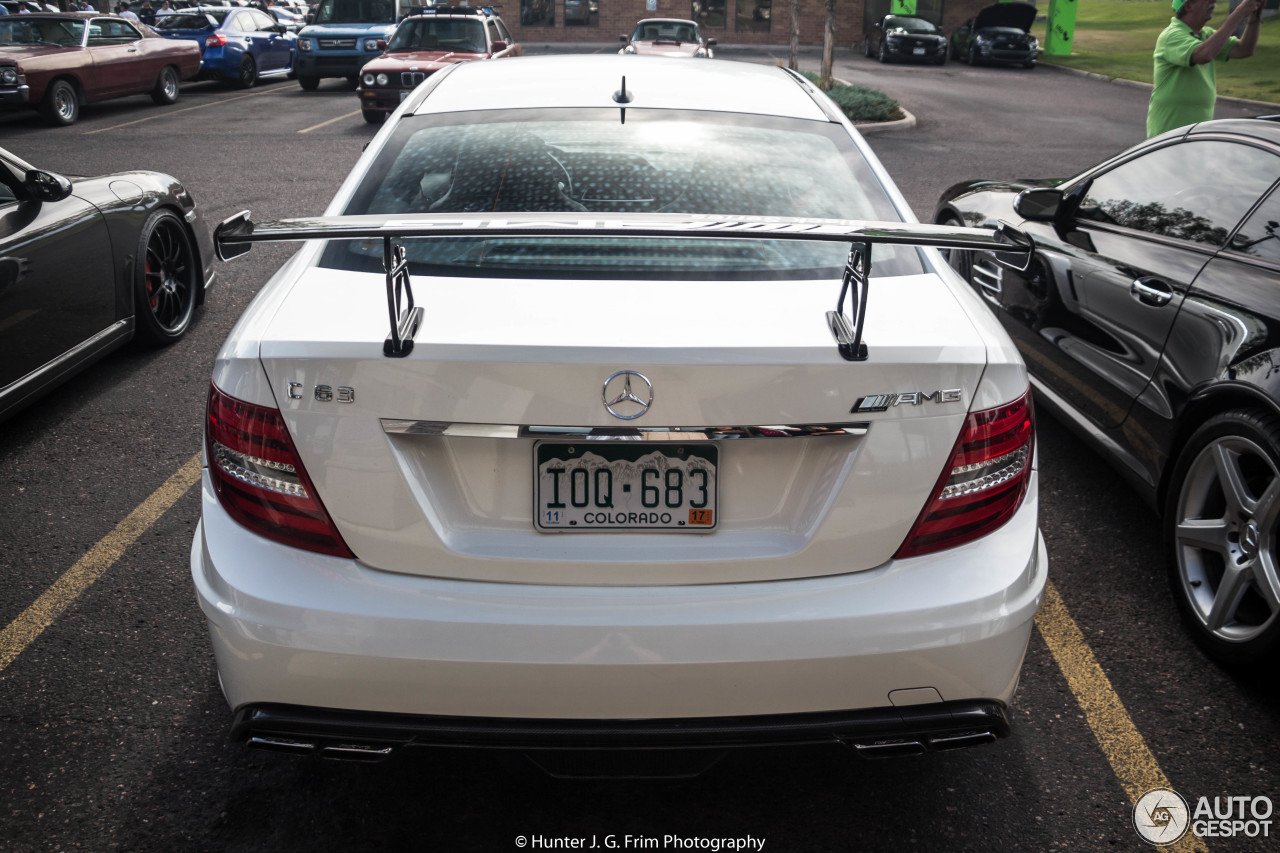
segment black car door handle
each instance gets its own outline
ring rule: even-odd
[[[1169,285],[1162,280],[1152,277],[1136,278],[1131,284],[1130,292],[1133,297],[1144,304],[1159,307],[1166,305],[1173,299],[1173,292]]]

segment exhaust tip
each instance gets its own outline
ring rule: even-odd
[[[393,750],[393,746],[365,744],[341,743],[325,746],[319,753],[320,757],[330,760],[365,763],[375,763],[383,761],[390,756]]]
[[[287,738],[264,736],[252,736],[247,741],[247,746],[258,750],[298,755],[304,755],[313,754],[316,748],[315,743]]]
[[[946,750],[963,748],[988,744],[996,742],[997,736],[989,730],[934,736],[929,739],[929,745],[932,749],[941,751]]]
[[[920,740],[899,739],[874,740],[866,743],[854,742],[849,744],[859,756],[871,759],[888,758],[923,754],[928,751],[926,747]]]

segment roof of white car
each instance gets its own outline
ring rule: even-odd
[[[617,54],[510,58],[494,61],[464,63],[447,76],[415,110],[416,114],[481,110],[591,107],[639,109],[679,109],[771,115],[823,121],[830,120],[802,84],[780,67],[733,61],[627,56]],[[613,100],[625,77],[630,102],[623,104]]]

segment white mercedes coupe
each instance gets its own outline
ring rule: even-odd
[[[995,251],[1011,268],[1025,263],[1033,245],[1019,230],[920,225],[865,141],[829,99],[801,76],[776,66],[574,55],[455,65],[427,77],[379,131],[321,218],[255,221],[247,211],[218,225],[215,245],[225,261],[264,241],[304,241],[244,313],[217,357],[208,398],[202,512],[190,562],[238,740],[262,749],[372,762],[408,745],[509,747],[543,760],[584,749],[712,754],[715,747],[828,742],[874,757],[987,744],[1010,733],[1010,704],[1049,567],[1038,527],[1034,416],[1026,371],[1010,339],[938,250]]]

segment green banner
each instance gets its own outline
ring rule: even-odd
[[[1043,53],[1052,56],[1066,56],[1071,54],[1077,13],[1077,0],[1051,0],[1047,20],[1047,33]]]
[[[892,0],[890,8],[890,14],[914,16],[917,10],[917,0]]]

